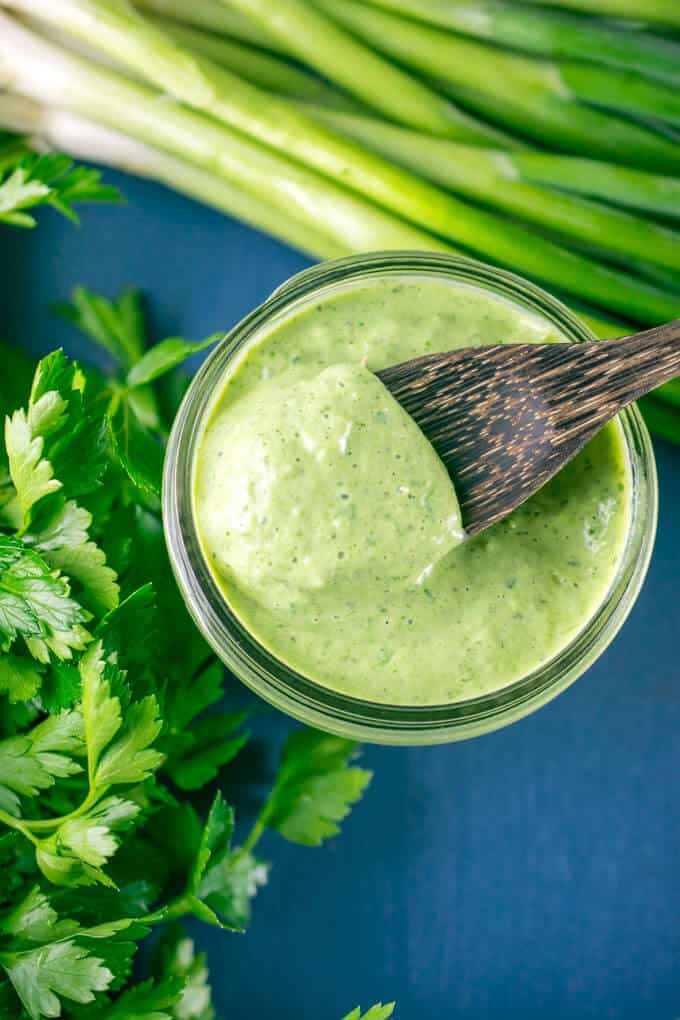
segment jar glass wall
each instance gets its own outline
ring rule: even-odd
[[[282,710],[311,725],[359,740],[397,744],[424,744],[463,739],[506,725],[544,704],[580,676],[604,650],[627,618],[643,582],[653,547],[657,509],[656,472],[650,438],[638,412],[633,406],[620,417],[630,472],[632,505],[625,547],[617,571],[602,602],[574,639],[556,656],[520,680],[493,693],[453,704],[418,706],[378,704],[334,692],[285,666],[248,632],[231,609],[206,562],[197,533],[193,508],[194,462],[204,423],[224,378],[248,345],[291,315],[347,288],[372,279],[432,278],[473,285],[540,316],[573,343],[594,338],[585,325],[558,301],[521,278],[470,260],[445,255],[414,252],[390,252],[358,256],[320,264],[291,279],[233,329],[215,349],[195,377],[176,418],[167,453],[163,497],[164,521],[170,558],[185,602],[199,629],[228,668],[257,693]]]

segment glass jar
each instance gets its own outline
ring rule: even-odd
[[[577,679],[602,654],[628,616],[644,581],[654,542],[657,512],[657,479],[651,440],[640,414],[634,406],[620,415],[633,483],[630,526],[620,566],[601,605],[578,634],[559,654],[520,680],[496,692],[465,701],[437,706],[404,706],[373,703],[335,692],[310,680],[281,663],[248,632],[234,614],[217,585],[202,553],[192,509],[193,465],[202,422],[231,362],[253,339],[300,309],[352,284],[373,277],[431,276],[471,284],[506,298],[551,322],[560,333],[573,342],[595,339],[586,326],[560,302],[527,281],[496,268],[450,255],[407,251],[368,254],[322,263],[291,278],[234,328],[215,349],[194,378],[175,421],[166,456],[163,499],[164,523],[170,558],[187,607],[203,635],[228,668],[259,695],[283,711],[314,727],[359,740],[401,745],[438,743],[467,738],[507,725],[546,703]]]

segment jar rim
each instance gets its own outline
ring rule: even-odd
[[[379,743],[406,744],[438,743],[466,738],[504,726],[549,701],[578,678],[606,648],[625,621],[642,587],[653,549],[658,509],[656,466],[649,433],[636,406],[628,408],[619,416],[631,472],[632,504],[626,543],[616,575],[596,612],[565,647],[526,676],[494,692],[446,705],[401,706],[370,702],[334,691],[310,680],[278,660],[240,622],[221,591],[205,559],[193,516],[193,467],[197,438],[228,367],[267,323],[331,287],[374,276],[404,274],[437,276],[485,289],[544,317],[573,342],[597,339],[587,326],[565,305],[535,285],[507,271],[458,256],[431,252],[391,251],[352,256],[315,265],[290,278],[224,336],[194,377],[177,414],[168,445],[163,479],[163,519],[168,550],[175,577],[190,614],[214,651],[235,675],[266,700],[305,723],[352,738]]]

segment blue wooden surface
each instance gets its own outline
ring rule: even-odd
[[[410,750],[366,748],[363,759],[375,772],[374,784],[334,844],[318,851],[290,846],[271,834],[262,848],[274,865],[269,886],[260,894],[250,932],[243,938],[196,926],[196,940],[209,951],[217,1006],[230,1020],[335,1020],[353,1005],[397,998],[399,1020],[511,1020],[675,1020],[680,1014],[680,600],[680,451],[658,443],[662,521],[649,580],[626,628],[597,665],[569,691],[537,714],[508,729],[465,744]],[[128,207],[85,210],[80,231],[46,212],[36,233],[2,232],[0,279],[3,337],[40,353],[60,344],[80,356],[86,348],[67,325],[53,318],[48,308],[80,282],[111,295],[131,281],[147,291],[156,338],[171,332],[196,337],[228,327],[307,261],[284,246],[150,184],[122,179]],[[290,725],[280,714],[263,712],[255,728],[268,744],[254,745],[241,766],[255,774]],[[236,795],[234,778],[226,790]]]

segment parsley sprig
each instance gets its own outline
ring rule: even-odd
[[[333,836],[371,776],[352,762],[358,750],[352,742],[311,730],[295,729],[283,747],[278,775],[250,830],[238,840],[234,811],[217,788],[206,814],[184,797],[217,781],[248,740],[246,712],[222,711],[223,670],[190,621],[174,583],[164,544],[158,500],[164,439],[184,386],[180,363],[215,340],[192,343],[175,337],[150,345],[141,297],[132,290],[111,301],[80,288],[61,311],[106,352],[106,371],[81,368],[57,350],[39,363],[21,406],[0,389],[6,431],[0,449],[0,868],[8,880],[0,891],[0,1015],[15,1018],[208,1020],[214,1017],[205,961],[175,923],[187,915],[228,930],[243,931],[249,923],[254,897],[267,881],[270,867],[256,852],[267,829],[302,845],[316,846]],[[135,985],[129,976],[136,946],[153,927],[164,928],[151,978]],[[26,368],[18,354],[7,352],[5,362],[23,377]],[[376,1006],[363,1020],[386,1020],[392,1007]]]
[[[8,135],[0,138],[0,223],[18,227],[30,228],[36,225],[35,217],[28,211],[42,205],[50,205],[68,218],[77,223],[78,217],[74,206],[82,202],[122,201],[117,188],[101,183],[101,174],[98,170],[76,165],[69,157],[57,153],[37,154],[31,152],[16,136]]]

